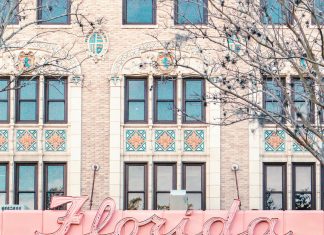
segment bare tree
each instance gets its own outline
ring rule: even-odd
[[[221,116],[211,120],[211,124],[222,125],[229,125],[246,120],[257,121],[260,126],[269,123],[278,128],[283,130],[294,140],[323,164],[324,160],[323,137],[323,114],[324,42],[324,4],[322,0],[219,0],[214,1],[192,0],[179,0],[175,10],[171,15],[178,24],[174,41],[166,43],[161,41],[159,35],[152,35],[155,39],[160,40],[166,50],[173,51],[175,58],[175,66],[188,69],[204,78],[217,89],[217,93],[209,94],[202,98],[207,104],[210,102],[221,105]],[[185,54],[188,47],[194,48],[200,54],[201,66],[196,63],[188,63],[185,59]],[[167,5],[171,1],[162,1]]]
[[[83,0],[67,0],[69,1],[55,0],[29,1],[22,0],[0,0],[0,66],[1,76],[11,75],[10,82],[4,87],[0,87],[0,92],[11,89],[19,89],[24,83],[20,84],[16,82],[20,76],[32,80],[40,75],[53,76],[59,79],[63,76],[74,74],[76,70],[88,57],[84,49],[77,44],[84,41],[84,36],[98,25],[99,20],[95,18],[90,19],[83,7]],[[14,66],[15,70],[11,70]]]

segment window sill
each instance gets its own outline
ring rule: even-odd
[[[38,29],[58,29],[56,28],[61,29],[72,29],[72,25],[70,24],[37,24],[36,27]]]
[[[187,29],[185,28],[190,29],[207,29],[209,28],[208,24],[198,24],[194,25],[190,24],[176,24],[170,27],[173,29]]]
[[[121,25],[121,29],[157,29],[160,27],[157,25],[149,25],[133,24],[135,25],[129,24],[124,24],[126,25]]]

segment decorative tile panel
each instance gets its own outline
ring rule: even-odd
[[[174,152],[175,150],[175,131],[173,130],[155,130],[155,151],[160,152]]]
[[[45,151],[50,152],[62,152],[66,151],[66,131],[64,130],[45,130]]]
[[[141,152],[146,151],[146,131],[144,130],[126,130],[126,151],[132,152],[137,151]]]
[[[17,130],[16,135],[17,140],[16,143],[16,150],[19,151],[37,151],[37,130]]]
[[[8,130],[0,130],[0,152],[7,152],[8,150]]]
[[[302,146],[295,141],[293,141],[292,151],[295,152],[307,152],[307,150]],[[315,141],[315,137],[313,133],[309,132],[308,137],[307,136],[309,143],[310,141],[311,145],[312,145],[316,144],[314,143]]]
[[[285,150],[285,132],[282,130],[265,130],[264,133],[264,150],[267,152],[284,152]]]
[[[204,130],[185,130],[184,133],[184,151],[190,152],[195,151],[201,152],[204,151]]]

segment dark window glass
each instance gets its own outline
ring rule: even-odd
[[[207,4],[205,0],[177,0],[177,9],[175,18],[177,24],[205,24],[207,20]]]
[[[67,117],[67,112],[66,107],[67,105],[66,100],[67,96],[66,94],[67,84],[67,80],[65,79],[46,79],[45,99],[46,97],[45,106],[46,113],[45,114],[46,118],[46,122],[66,122],[67,120],[66,115]]]
[[[132,210],[142,210],[147,208],[147,204],[146,200],[147,196],[147,165],[144,163],[127,163],[125,166],[126,173],[125,178],[125,209]]]
[[[314,122],[314,119],[313,106],[309,97],[310,96],[304,86],[307,85],[297,79],[293,79],[292,88],[292,93],[293,97],[294,105],[297,110],[297,112],[292,111],[296,120],[300,119],[302,117],[301,116],[307,120]],[[312,89],[311,85],[307,84],[308,87],[309,85],[309,89]]]
[[[272,79],[265,79],[264,84],[264,107],[267,111],[271,113],[273,117],[283,122],[284,121],[283,117],[284,113],[284,95],[280,86],[281,85],[277,83],[280,82],[276,80]],[[283,85],[283,81],[280,81]]]
[[[184,82],[184,110],[185,116],[184,114],[183,121],[186,122],[196,122],[203,121],[205,117],[204,118],[205,114],[204,115],[205,110],[204,103],[205,105],[204,99],[205,101],[204,86],[204,81],[201,79],[185,79]]]
[[[125,108],[126,106],[125,113],[125,121],[128,122],[146,122],[147,118],[147,100],[146,83],[146,79],[127,79],[126,82],[126,99]]]
[[[311,210],[316,208],[315,205],[315,179],[314,164],[294,164],[293,167],[293,209],[300,210]]]
[[[17,121],[32,122],[38,122],[38,80],[24,80],[20,79],[18,82],[18,86],[21,89],[17,89],[17,98],[16,103],[17,101],[16,119]]]
[[[264,167],[264,209],[267,210],[281,210],[286,209],[286,174],[285,167],[287,167],[283,164],[265,164]]]
[[[0,79],[0,122],[8,122],[9,120],[9,93],[7,90],[9,80],[7,79]]]
[[[189,208],[196,209],[200,209],[204,210],[205,208],[205,165],[200,163],[199,164],[191,163],[185,163],[183,166],[183,189],[185,189],[187,193],[188,197],[188,202]]]
[[[155,112],[154,110],[155,119],[154,117],[155,122],[175,122],[176,120],[176,107],[175,101],[176,103],[175,88],[175,80],[169,80],[163,81],[156,79],[155,82],[155,91],[154,95],[155,103]]]
[[[69,0],[38,0],[40,5],[39,6],[38,16],[39,18],[39,23],[48,24],[68,24],[69,22],[69,13],[70,9],[69,4]]]
[[[316,19],[317,20],[319,24],[324,24],[324,1],[322,0],[314,0],[315,15]],[[313,24],[314,23],[316,22],[314,18],[312,20]]]
[[[6,164],[0,164],[0,205],[3,205],[8,203],[8,165]]]
[[[155,192],[154,199],[154,208],[159,210],[170,209],[169,205],[169,201],[170,191],[176,189],[176,164],[174,163],[159,163],[154,165],[154,194]]]
[[[155,22],[155,11],[156,9],[155,4],[155,0],[124,0],[124,24],[154,24]]]
[[[66,168],[65,170],[66,165],[64,164],[58,164],[52,163],[54,164],[46,164],[45,167],[44,177],[45,177],[44,181],[45,185],[45,196],[44,201],[45,209],[50,209],[50,205],[51,199],[54,196],[61,196],[66,195]]]
[[[16,164],[15,175],[16,188],[15,191],[15,203],[17,204],[26,206],[29,209],[37,209],[37,165],[35,164],[31,164],[27,163],[29,164]]]
[[[19,1],[15,0],[0,0],[0,24],[6,25],[11,24],[17,24],[18,22],[18,11]]]
[[[279,0],[261,0],[262,10],[262,23],[267,24],[286,24],[287,22],[291,22],[291,17],[288,10],[288,1],[286,5],[283,5],[281,1]]]

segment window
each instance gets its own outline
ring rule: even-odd
[[[184,79],[184,89],[183,112],[184,110],[183,121],[186,122],[197,122],[204,121],[205,115],[205,101],[204,92],[205,94],[204,87],[204,80],[200,79]]]
[[[8,164],[5,164],[1,163],[0,166],[0,205],[8,204],[8,197],[9,199],[8,190]]]
[[[0,0],[0,24],[3,25],[14,24],[18,24],[18,14],[17,16],[18,11],[19,1],[11,0]]]
[[[67,121],[67,101],[66,103],[67,97],[67,80],[65,79],[59,78],[61,79],[55,78],[48,78],[50,79],[46,79],[45,100],[45,118],[46,122],[62,122],[66,123]]]
[[[21,87],[20,88],[16,90],[16,98],[17,96],[16,105],[16,121],[19,122],[30,122],[37,123],[38,121],[38,80],[36,79],[31,80],[25,79],[19,79],[18,82],[18,87]]]
[[[282,82],[282,85],[284,85],[284,81],[277,81],[276,79],[266,78],[264,82],[264,88],[263,86],[264,93],[263,98],[264,96],[264,108],[270,113],[277,119],[280,119],[283,123],[284,119],[283,117],[284,115],[284,95],[280,86],[277,82]]]
[[[154,165],[154,209],[161,210],[166,209],[170,209],[169,206],[169,201],[170,191],[176,189],[176,163],[157,163],[155,164]]]
[[[38,0],[39,7],[38,14],[38,19],[40,24],[69,24],[70,22],[70,14],[69,16],[70,8],[70,1],[68,0]]]
[[[147,122],[147,80],[145,79],[127,79],[126,82],[126,90],[125,94],[126,98],[125,109],[125,122],[130,122],[137,123],[135,122],[143,123]]]
[[[293,176],[293,197],[292,201],[293,205],[292,208],[298,210],[313,210],[316,208],[315,205],[315,177],[314,164],[310,163],[294,163],[293,166],[293,172],[292,170]]]
[[[123,0],[123,24],[155,24],[156,12],[156,1],[154,0]]]
[[[44,174],[44,204],[44,208],[46,209],[50,209],[50,205],[51,199],[54,196],[61,196],[66,195],[66,165],[63,163],[47,163],[46,165],[45,163]]]
[[[29,209],[37,209],[37,164],[35,163],[18,163],[20,164],[16,164],[15,171],[15,203],[17,204],[26,206]]]
[[[207,22],[207,1],[205,0],[175,0],[176,4],[175,9],[176,9],[175,14],[175,24],[206,24]]]
[[[292,94],[295,108],[297,109],[297,113],[292,110],[292,112],[297,120],[302,116],[306,119],[308,119],[312,122],[314,122],[314,119],[313,104],[312,104],[308,94],[307,93],[307,88],[306,90],[304,86],[307,84],[297,79],[293,79],[292,84]],[[308,88],[312,90],[312,88],[311,84],[307,83]]]
[[[264,166],[264,185],[263,196],[264,194],[263,206],[265,210],[286,210],[286,165],[281,163],[265,163]]]
[[[291,23],[292,19],[288,9],[288,2],[286,6],[285,6],[279,1],[281,0],[261,0],[262,12],[262,23],[265,24],[282,24]]]
[[[9,93],[7,89],[7,88],[9,84],[9,80],[4,78],[0,78],[0,122],[9,122]]]
[[[175,101],[176,103],[175,84],[175,80],[165,80],[163,81],[159,79],[155,79],[155,85],[154,102],[155,100],[154,109],[155,107],[154,116],[154,121],[156,122],[171,123],[175,123],[176,121],[176,106]]]
[[[319,24],[324,24],[324,1],[322,0],[314,0],[315,15],[315,19],[313,16],[312,21],[312,23],[315,24],[317,19]]]
[[[125,168],[125,203],[124,208],[128,210],[140,210],[147,209],[147,164],[145,163],[126,163]]]
[[[201,163],[184,163],[183,165],[182,186],[186,191],[188,196],[188,202],[189,208],[194,209],[200,210],[200,209],[204,210],[205,208],[205,164]]]

